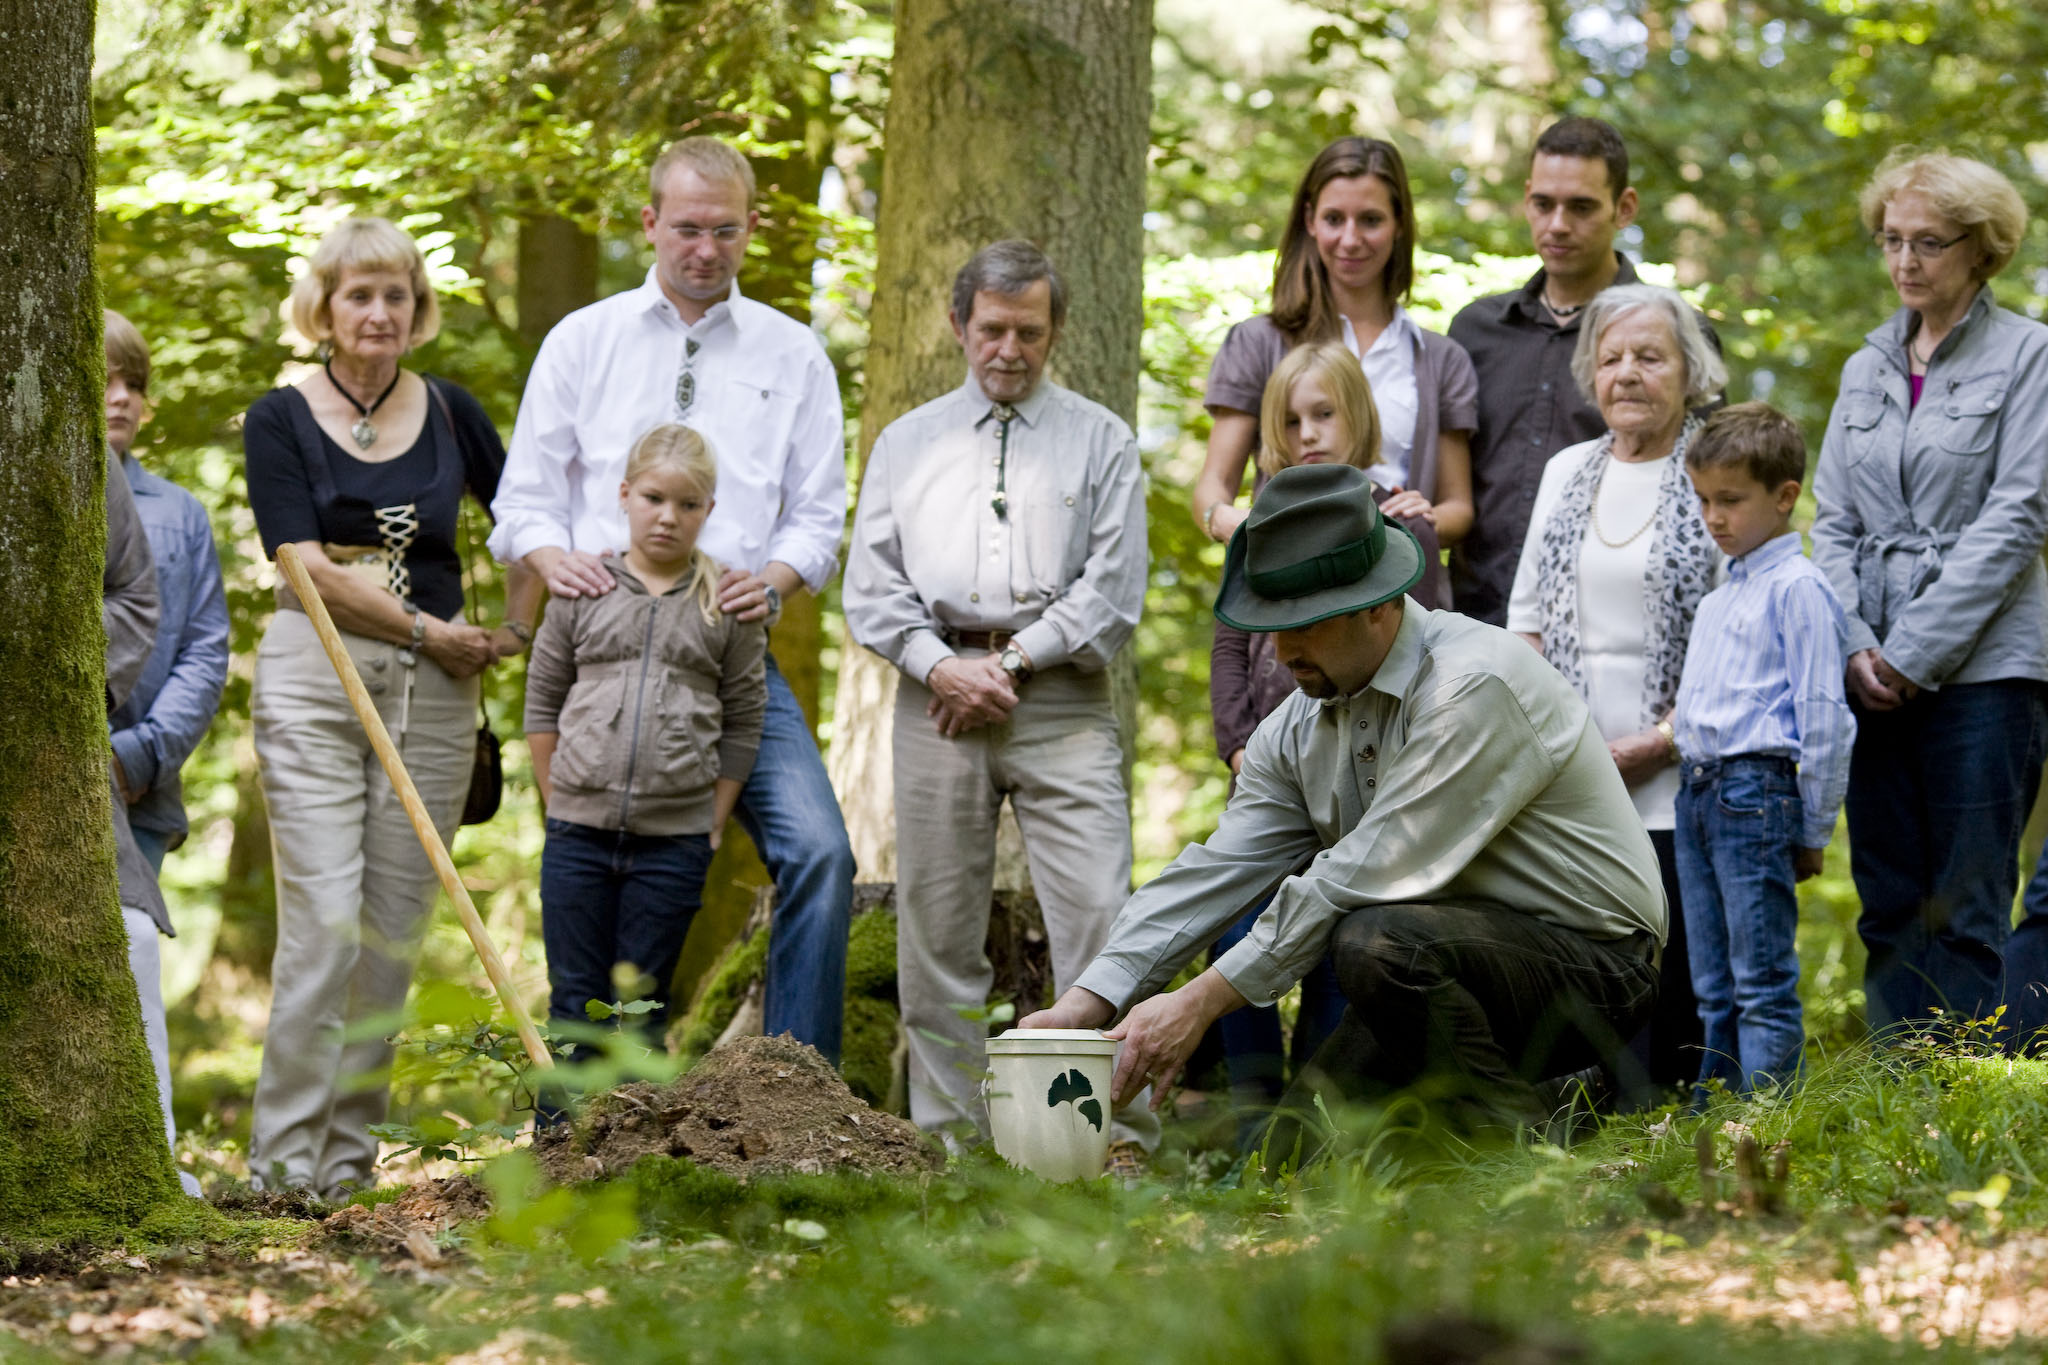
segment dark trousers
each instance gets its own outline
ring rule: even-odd
[[[551,989],[549,1016],[551,1020],[588,1022],[587,1002],[651,999],[658,1007],[648,1013],[628,1017],[658,1050],[667,1026],[670,983],[691,921],[698,907],[712,851],[706,835],[655,836],[595,828],[551,818],[547,820],[540,883],[543,934]]]
[[[1284,1039],[1278,1006],[1246,1006],[1224,1015],[1216,1024],[1223,1045],[1233,1105],[1246,1114],[1239,1136],[1248,1141],[1282,1095],[1288,1074],[1298,1074],[1341,1022],[1346,1000],[1338,983],[1333,959],[1327,956],[1302,980],[1299,1010],[1291,1039]],[[1211,963],[1244,938],[1271,900],[1254,907],[1220,936],[1211,950]]]
[[[2005,954],[2018,872],[2018,846],[2048,748],[2048,689],[2030,680],[1950,685],[1884,713],[1859,708],[1847,803],[1853,875],[1863,909],[1857,927],[1868,953],[1865,978],[1868,1022],[1875,1033],[1927,1022],[1938,1008],[1953,1022],[1987,1018],[2004,999]]]
[[[1309,1086],[1320,1084],[1345,1098],[1368,1101],[1429,1080],[1454,1107],[1485,1124],[1532,1124],[1548,1117],[1533,1083],[1611,1060],[1649,1014],[1658,992],[1654,939],[1646,932],[1607,942],[1552,924],[1529,913],[1505,908],[1433,904],[1370,907],[1347,915],[1332,934],[1331,953],[1348,1008],[1285,1105],[1298,1113]]]
[[[1667,906],[1667,937],[1662,951],[1657,998],[1612,1074],[1624,1110],[1648,1109],[1670,1098],[1670,1092],[1691,1087],[1699,1068],[1704,1033],[1694,995],[1686,921],[1673,831],[1653,830],[1648,832],[1658,863]]]

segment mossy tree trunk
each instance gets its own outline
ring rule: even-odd
[[[100,592],[105,554],[102,331],[94,266],[94,146],[88,91],[94,16],[91,0],[0,0],[7,72],[0,79],[0,438],[0,1226],[14,1233],[132,1226],[153,1204],[179,1196],[127,962],[111,831]]]
[[[1051,377],[1135,422],[1140,365],[1144,191],[1149,129],[1152,16],[1151,0],[1016,0],[993,6],[971,0],[900,0],[880,203],[877,276],[860,437],[862,460],[888,421],[960,384],[966,365],[946,320],[951,278],[975,250],[1003,237],[1028,237],[1049,254],[1070,284],[1070,317],[1051,359]],[[871,653],[849,647],[841,657],[831,770],[865,880],[893,880],[895,858],[890,727],[895,671]],[[1126,651],[1114,676],[1128,764],[1135,724],[1135,665]],[[1022,876],[1013,835],[1005,837],[998,884],[1016,885]]]

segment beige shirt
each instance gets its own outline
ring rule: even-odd
[[[1237,916],[1279,888],[1251,934],[1215,964],[1232,986],[1255,1004],[1269,1003],[1321,961],[1338,918],[1369,905],[1437,902],[1510,908],[1601,940],[1666,931],[1666,907],[1653,848],[1585,704],[1538,654],[1510,633],[1454,613],[1428,611],[1409,598],[1389,653],[1368,685],[1348,697],[1322,702],[1295,692],[1253,733],[1235,793],[1214,835],[1189,848],[1120,910],[1106,948],[1076,982],[1122,1009],[1158,991]]]
[[[1045,380],[1015,408],[1004,450],[1001,424],[971,376],[962,387],[892,422],[879,436],[863,474],[842,603],[850,634],[920,683],[952,651],[945,630],[1010,630],[1038,670],[1069,663],[1087,672],[1101,670],[1132,634],[1143,606],[1148,556],[1142,467],[1134,437],[1126,423],[1100,405]],[[994,510],[1000,474],[1005,511]]]

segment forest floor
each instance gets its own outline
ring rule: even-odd
[[[1481,1151],[1417,1129],[1415,1105],[1348,1117],[1335,1134],[1338,1156],[1269,1185],[1241,1183],[1227,1153],[1188,1148],[1184,1126],[1150,1179],[1051,1188],[978,1151],[905,1174],[893,1138],[863,1132],[882,1117],[772,1056],[647,1089],[578,1139],[634,1163],[573,1170],[575,1184],[552,1183],[528,1150],[483,1162],[478,1175],[386,1187],[341,1209],[215,1190],[230,1216],[267,1216],[280,1234],[251,1256],[193,1247],[129,1247],[76,1264],[21,1265],[0,1280],[0,1360],[134,1359],[459,1362],[463,1365],[612,1365],[671,1360],[1077,1360],[1298,1358],[1427,1362],[1919,1360],[1931,1354],[2037,1360],[2048,1347],[2048,1063],[1930,1051],[1830,1061],[1792,1095],[1720,1102],[1706,1115],[1653,1114],[1611,1119],[1568,1151],[1538,1143]],[[658,1148],[739,1129],[719,1112],[746,1084],[779,1097],[791,1139],[779,1160],[699,1165]],[[604,1146],[632,1113],[651,1139],[634,1150]],[[812,1151],[866,1143],[864,1160],[827,1167]]]

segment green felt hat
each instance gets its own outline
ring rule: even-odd
[[[1214,608],[1218,621],[1249,633],[1299,629],[1320,620],[1372,607],[1401,596],[1420,581],[1424,567],[1420,544],[1405,528],[1382,517],[1366,472],[1344,464],[1314,464],[1283,469],[1268,482],[1229,544],[1223,580]]]

